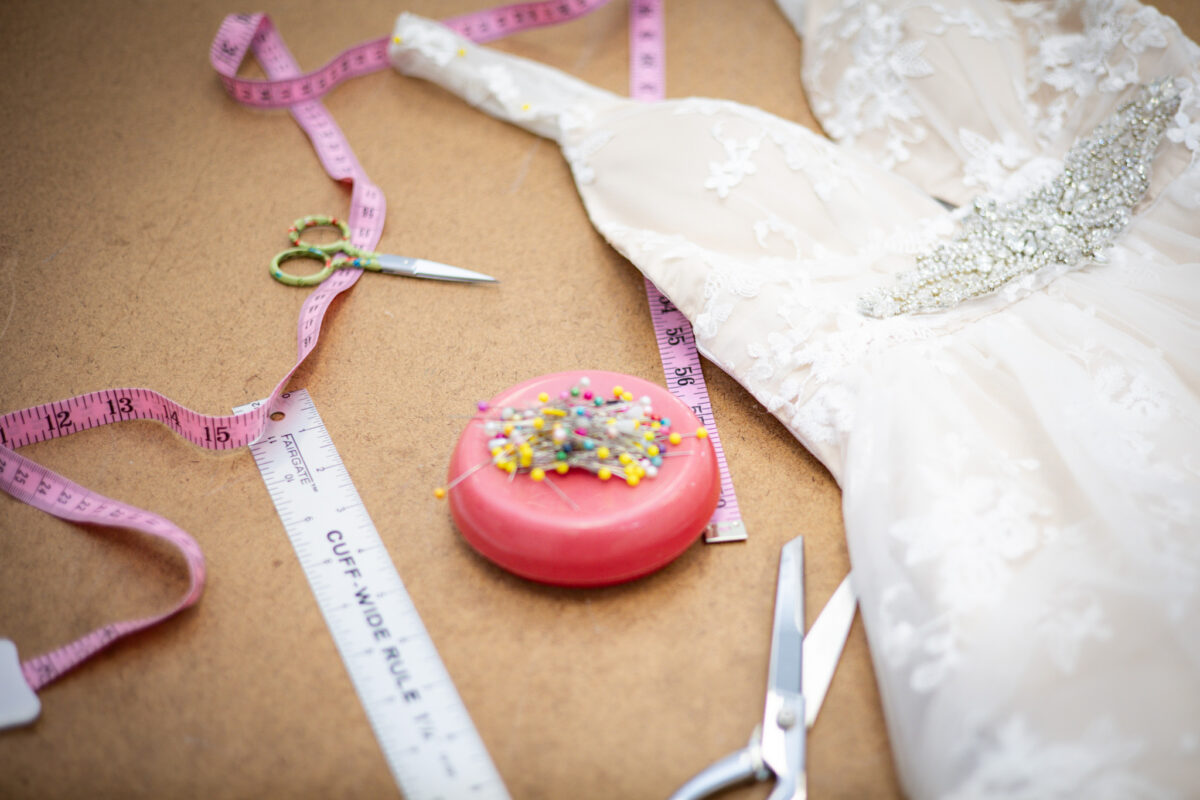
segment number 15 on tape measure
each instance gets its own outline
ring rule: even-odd
[[[344,466],[308,393],[301,389],[282,396],[261,439],[249,446],[392,772],[406,800],[501,800],[510,797]],[[253,404],[235,410],[239,413],[254,408]]]

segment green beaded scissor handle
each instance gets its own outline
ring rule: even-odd
[[[322,215],[310,215],[299,219],[288,229],[289,240],[294,246],[279,253],[271,260],[270,273],[274,279],[291,286],[313,286],[321,283],[337,269],[344,267],[351,267],[379,271],[380,267],[374,253],[357,247],[351,243],[349,226],[343,221],[336,218]],[[341,235],[339,240],[323,245],[316,245],[305,242],[300,238],[305,229],[326,226],[336,227]],[[285,272],[281,266],[282,262],[298,258],[308,258],[324,262],[323,268],[313,274],[300,276]]]
[[[460,267],[422,259],[373,252],[355,246],[351,243],[349,226],[337,218],[320,215],[310,215],[299,219],[289,228],[288,237],[293,247],[277,254],[271,262],[270,273],[274,279],[290,286],[313,286],[321,283],[338,269],[345,267],[364,269],[388,274],[455,282],[478,283],[496,283],[496,279],[488,275]],[[301,240],[301,235],[307,228],[333,226],[340,232],[339,240],[323,245],[314,245]],[[300,276],[284,272],[280,264],[295,257],[323,261],[323,267],[313,274]]]

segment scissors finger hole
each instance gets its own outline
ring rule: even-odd
[[[319,284],[335,270],[334,258],[315,248],[299,247],[283,251],[275,256],[271,261],[270,270],[272,277],[285,284],[295,286],[306,286]],[[315,272],[298,274],[294,272],[284,271],[281,265],[285,262],[302,259],[321,262],[322,267]]]
[[[314,247],[329,252],[335,247],[349,241],[350,233],[348,225],[343,221],[336,218],[320,215],[311,215],[296,220],[288,232],[290,242],[297,247]],[[302,235],[309,241],[301,240]]]

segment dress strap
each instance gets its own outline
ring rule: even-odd
[[[478,46],[439,23],[406,12],[398,17],[388,51],[389,60],[399,72],[436,83],[484,112],[561,143],[565,134],[587,122],[597,108],[629,102],[625,99],[553,69],[526,59]]]
[[[806,13],[807,0],[776,0],[776,4],[795,30],[798,36],[803,37],[804,24]]]

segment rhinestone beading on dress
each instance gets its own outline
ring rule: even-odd
[[[1178,107],[1181,97],[1169,78],[1141,87],[1136,96],[1069,150],[1062,171],[1052,180],[1015,202],[1001,203],[992,198],[977,198],[954,238],[916,257],[917,268],[899,275],[894,283],[861,295],[858,310],[875,318],[943,310],[969,299],[989,294],[1016,278],[1052,266],[1072,268],[1087,260],[1103,262],[1104,252],[1130,223],[1134,206],[1144,197],[1149,185],[1150,168],[1158,145]]]

